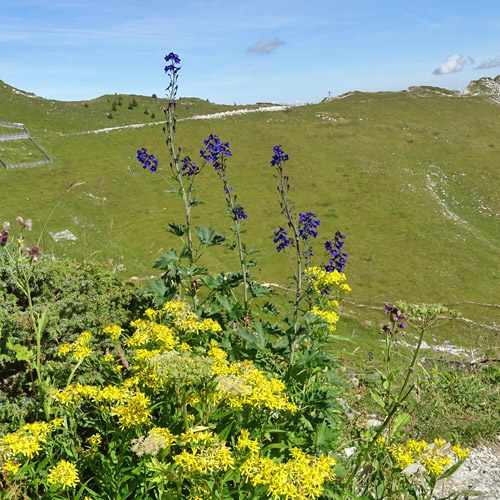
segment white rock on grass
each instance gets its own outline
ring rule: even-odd
[[[57,241],[64,240],[75,240],[77,239],[75,235],[68,230],[64,230],[59,232],[55,233],[50,232],[51,237],[57,242]]]

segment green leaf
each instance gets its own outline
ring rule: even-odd
[[[401,413],[397,416],[391,429],[391,436],[392,436],[396,435],[399,430],[411,419],[411,415],[407,413],[403,412],[404,413]]]
[[[215,233],[215,229],[210,227],[205,226],[200,228],[198,227],[195,228],[196,233],[200,241],[203,245],[208,246],[209,243],[212,237]]]
[[[179,237],[181,237],[185,235],[188,231],[188,226],[186,225],[173,223],[169,223],[169,227],[167,231]]]
[[[260,283],[254,282],[250,282],[249,285],[250,291],[253,297],[257,298],[258,297],[265,297],[270,296],[272,292],[269,288],[259,284]]]
[[[385,407],[385,403],[382,396],[373,392],[371,389],[370,392],[371,396],[375,403],[377,403],[380,407],[384,409]]]
[[[179,261],[179,258],[177,254],[174,249],[172,249],[168,251],[163,253],[162,255],[157,261],[153,267],[158,269],[167,270],[170,265]]]
[[[13,343],[13,339],[9,336],[6,346],[15,352],[16,358],[19,361],[25,361],[29,363],[34,359],[34,352],[29,349],[25,346],[19,345]]]

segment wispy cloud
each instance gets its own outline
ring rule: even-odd
[[[474,63],[474,59],[469,56],[463,56],[458,54],[454,54],[440,64],[438,68],[433,71],[433,74],[438,75],[443,75],[447,74],[460,72],[464,69],[465,65]]]
[[[487,59],[482,61],[475,69],[487,69],[491,68],[498,67],[500,66],[500,55],[497,56],[489,59]]]
[[[284,44],[285,42],[276,38],[271,40],[261,40],[255,43],[248,48],[248,52],[260,54],[268,54],[273,51],[279,46]]]

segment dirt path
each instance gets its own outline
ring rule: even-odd
[[[231,116],[239,115],[258,112],[268,112],[283,111],[291,106],[277,105],[274,106],[268,106],[252,109],[237,109],[239,110],[221,112],[203,115],[195,115],[187,118],[177,119],[178,122],[194,120],[222,119]],[[65,134],[60,134],[60,136],[97,134],[106,133],[117,130],[139,128],[164,124],[165,120],[152,122],[127,125],[112,127],[80,132]]]

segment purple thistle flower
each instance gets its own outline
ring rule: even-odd
[[[280,227],[279,226],[279,230],[274,231],[275,236],[276,236],[273,240],[274,243],[278,243],[278,246],[276,248],[278,252],[279,252],[291,244],[293,245],[293,243],[291,239],[287,237],[288,233],[284,228]]]
[[[245,212],[244,211],[244,207],[240,205],[238,205],[232,210],[233,214],[233,217],[235,221],[238,220],[247,219],[247,216]]]
[[[9,235],[9,232],[8,232],[3,229],[2,230],[0,233],[0,246],[5,246],[7,243]]]
[[[386,332],[387,333],[392,334],[392,330],[388,325],[384,324],[382,327],[382,331]]]
[[[153,173],[157,171],[158,165],[158,161],[153,154],[148,154],[146,149],[143,148],[137,151],[137,158],[142,165],[143,169],[147,168]]]
[[[311,236],[314,238],[316,238],[319,232],[314,229],[320,225],[320,220],[315,220],[316,214],[310,212],[308,213],[299,213],[299,235],[303,240],[307,240]]]
[[[32,246],[34,247],[28,248],[28,247],[25,249],[28,254],[32,257],[33,262],[38,262],[38,258],[40,254],[40,248],[36,245]]]
[[[284,152],[281,145],[278,145],[274,147],[273,148],[274,155],[271,161],[271,165],[274,166],[281,164],[289,160],[289,155],[285,153]]]

